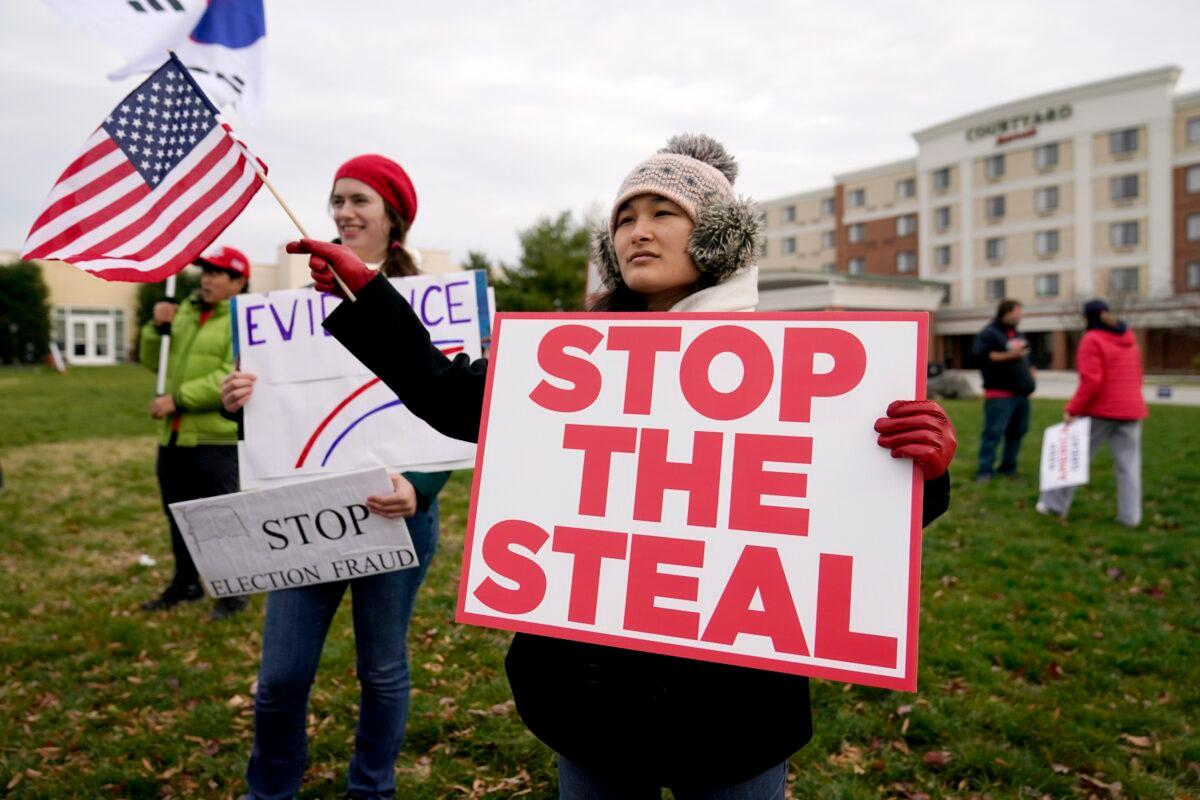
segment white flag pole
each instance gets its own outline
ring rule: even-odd
[[[169,332],[161,337],[159,361],[156,388],[156,395],[161,396],[165,394],[166,375],[169,357],[170,337]],[[165,292],[167,300],[174,300],[176,288],[176,275],[172,274],[166,280]]]

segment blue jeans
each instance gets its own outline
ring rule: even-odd
[[[416,596],[436,549],[438,534],[438,507],[435,499],[428,510],[406,520],[420,567],[344,581],[320,584],[272,592],[268,596],[255,712],[254,743],[246,775],[253,800],[283,800],[296,795],[307,763],[306,719],[308,694],[313,683],[328,629],[348,585],[353,595],[353,620],[360,691],[360,708],[354,751],[348,774],[348,791],[369,798],[393,797],[395,786],[395,764],[404,738],[408,713],[410,684],[406,636]]]
[[[996,449],[1002,438],[1004,445],[1000,466],[997,471],[1001,474],[1015,474],[1021,442],[1029,427],[1030,411],[1030,400],[1026,395],[1002,398],[990,398],[984,400],[984,424],[979,453],[977,476],[989,476],[993,473]]]
[[[596,772],[558,755],[558,765],[560,800],[660,800],[661,786],[641,783],[630,783],[622,774],[620,765],[614,765],[612,772]],[[787,762],[783,762],[744,782],[732,786],[708,788],[669,787],[677,800],[785,800],[786,794]]]

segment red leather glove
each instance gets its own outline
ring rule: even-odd
[[[287,243],[286,252],[293,254],[310,254],[309,265],[311,275],[318,291],[329,293],[345,298],[345,294],[334,277],[334,270],[351,292],[357,294],[377,273],[369,269],[351,249],[343,245],[309,239],[303,239]]]
[[[932,401],[895,401],[888,406],[886,417],[879,418],[873,428],[880,433],[877,444],[890,450],[894,458],[911,458],[919,464],[926,480],[937,478],[946,472],[957,448],[956,434],[953,425],[940,405]]]

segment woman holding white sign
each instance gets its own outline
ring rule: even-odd
[[[450,473],[418,473],[390,474],[394,492],[365,499],[370,512],[388,517],[404,517],[419,560],[419,568],[272,592],[268,595],[259,682],[255,703],[255,738],[247,773],[251,799],[271,800],[295,796],[306,766],[306,730],[307,702],[328,628],[347,587],[351,586],[358,677],[361,687],[361,702],[354,753],[348,773],[349,796],[368,798],[392,797],[395,787],[395,764],[405,735],[410,689],[406,637],[416,595],[436,549],[439,526],[437,496]],[[349,160],[338,169],[328,202],[344,248],[372,267],[372,274],[395,277],[419,274],[417,266],[404,241],[417,211],[416,191],[403,168],[380,155],[361,155]],[[222,399],[227,412],[237,412],[252,395],[255,375],[236,371],[222,384]]]
[[[517,633],[505,662],[519,713],[533,732],[558,753],[560,791],[563,798],[658,798],[661,786],[671,787],[678,799],[784,798],[788,757],[812,737],[807,678],[792,675]],[[720,144],[705,136],[681,136],[633,170],[622,185],[607,226],[596,235],[595,255],[609,289],[593,310],[614,311],[752,311],[757,303],[757,268],[752,264],[760,237],[758,212],[732,190],[737,165]],[[310,264],[319,289],[336,292],[334,270],[357,295],[357,303],[342,303],[325,322],[327,329],[404,400],[408,407],[444,434],[475,441],[482,411],[487,361],[447,360],[434,347],[407,303],[346,248],[308,240],[288,245],[288,251],[313,254]],[[946,510],[949,494],[948,465],[957,446],[952,425],[936,403],[894,402],[876,426],[880,443],[896,457],[916,459],[926,476],[924,518],[926,524]]]

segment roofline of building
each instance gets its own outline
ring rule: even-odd
[[[907,170],[916,171],[917,161],[915,157],[911,157],[833,175],[835,184],[841,184],[865,180]]]
[[[923,289],[935,288],[941,292],[946,282],[911,277],[879,275],[865,275],[853,276],[841,273],[805,272],[797,270],[781,270],[777,271],[759,271],[759,286],[764,289],[784,288],[793,286],[829,284],[833,283],[846,284],[890,286],[906,289]]]
[[[1200,105],[1200,88],[1183,93],[1177,94],[1174,99],[1174,108],[1186,107],[1194,105]]]
[[[912,136],[919,144],[946,134],[959,131],[999,116],[1025,111],[1032,105],[1045,104],[1082,99],[1164,83],[1175,84],[1182,71],[1177,65],[1162,67],[1079,85],[1023,98],[978,110],[914,132]]]
[[[774,204],[779,202],[796,201],[832,196],[835,189],[835,185],[831,184],[824,187],[808,190],[802,192],[779,196],[759,201],[760,205]]]

